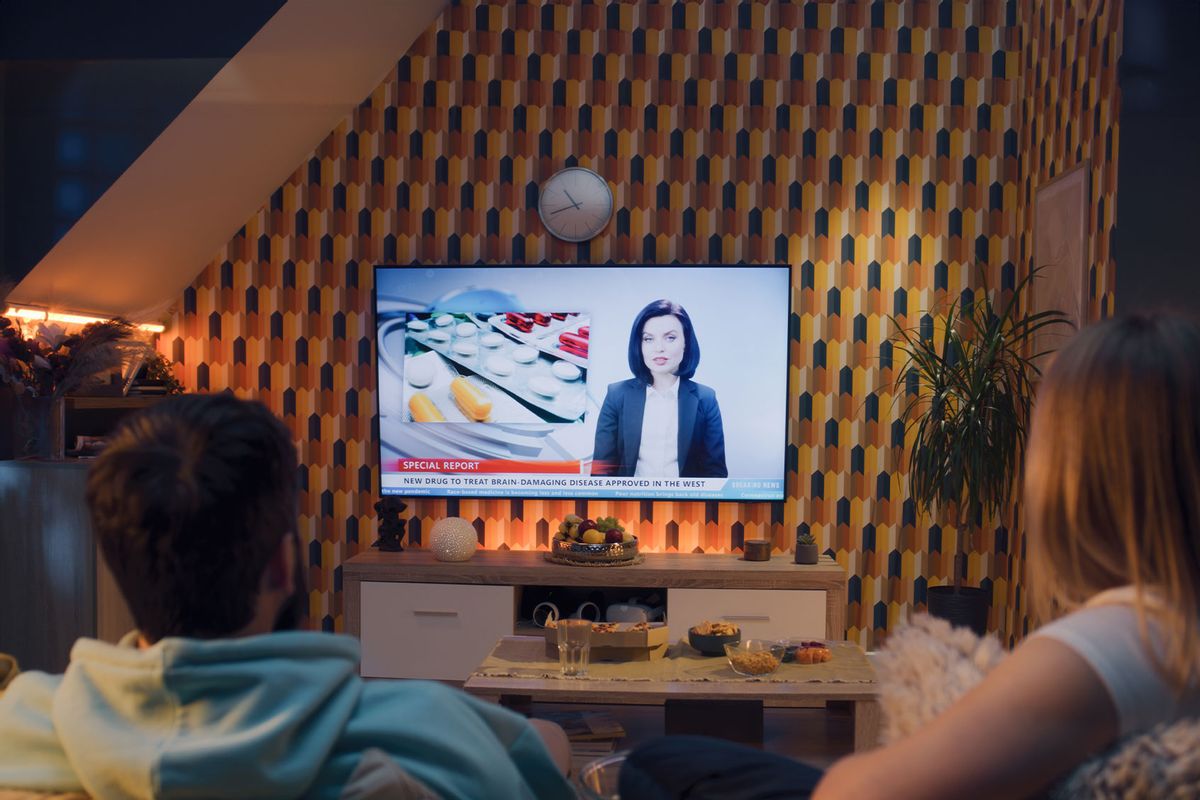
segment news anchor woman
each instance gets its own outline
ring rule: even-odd
[[[631,328],[627,359],[634,378],[610,384],[600,411],[593,454],[592,475],[667,477],[727,477],[722,419],[714,390],[692,380],[700,359],[699,347],[689,315],[680,305],[662,298],[647,305],[637,316]]]

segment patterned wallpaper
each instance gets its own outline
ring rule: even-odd
[[[1116,0],[1022,0],[1019,8],[1021,91],[1019,99],[1021,170],[1017,209],[1022,274],[1035,265],[1033,249],[1034,201],[1038,187],[1086,161],[1089,175],[1087,265],[1091,322],[1110,316],[1114,308],[1115,268],[1113,240],[1115,234],[1119,100],[1117,65],[1122,43],[1122,4]],[[1008,600],[1006,629],[1010,643],[1021,638],[1031,627],[1024,585],[1024,535],[1018,526],[1014,538],[1013,584]]]
[[[376,461],[370,301],[373,263],[789,262],[793,268],[787,501],[771,504],[506,500],[416,500],[410,506],[413,539],[447,513],[476,520],[486,547],[538,548],[565,514],[615,515],[634,525],[648,549],[734,553],[746,537],[770,538],[783,558],[799,530],[810,530],[849,572],[848,637],[870,646],[949,574],[954,535],[906,503],[904,478],[893,444],[903,435],[890,392],[896,372],[888,340],[890,313],[915,326],[932,310],[978,285],[979,265],[994,286],[1011,282],[1023,263],[1026,141],[1021,61],[1048,53],[1018,26],[1018,2],[464,2],[453,3],[376,88],[266,202],[187,290],[162,344],[188,387],[259,397],[287,421],[301,446],[304,492],[301,525],[309,550],[312,624],[329,630],[343,628],[340,564],[372,542]],[[611,226],[591,243],[570,246],[545,235],[534,205],[538,182],[571,163],[591,167],[611,181],[617,212]],[[994,591],[993,628],[1007,632],[1012,585],[1008,528],[995,525],[971,544],[970,577]],[[1111,104],[1116,82],[1106,66],[1090,102]]]

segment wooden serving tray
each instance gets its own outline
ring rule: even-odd
[[[649,623],[649,627],[645,629],[645,623],[594,623],[591,636],[590,657],[592,661],[650,661],[665,657],[669,644],[669,632],[665,623]],[[557,632],[554,627],[547,627],[544,632],[546,657],[552,659],[558,659]]]

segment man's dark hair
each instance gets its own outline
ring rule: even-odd
[[[226,394],[182,396],[166,400],[124,420],[88,474],[87,501],[95,535],[142,635],[152,643],[166,636],[214,638],[235,633],[253,621],[262,576],[284,537],[295,536],[297,529],[297,455],[288,429],[263,405]]]
[[[700,361],[700,348],[689,316],[684,308],[678,304],[666,299],[660,299],[650,303],[639,312],[631,328],[628,351],[628,364],[633,375],[644,383],[650,384],[654,381],[644,359],[641,341],[646,322],[652,318],[662,316],[673,316],[680,321],[685,341],[685,346],[681,361],[676,373],[680,379],[692,379]]]

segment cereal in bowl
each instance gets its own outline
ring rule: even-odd
[[[739,673],[754,675],[768,674],[776,670],[781,661],[770,651],[733,652],[729,656],[732,665]]]

